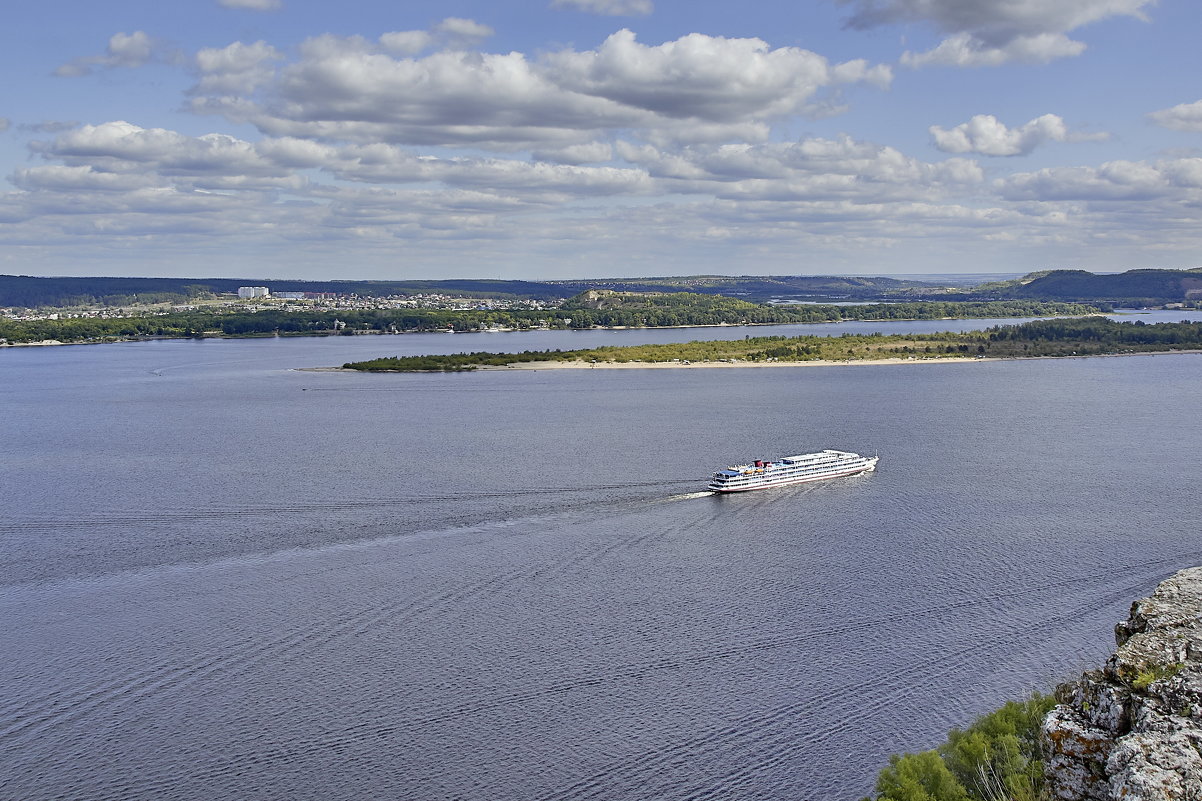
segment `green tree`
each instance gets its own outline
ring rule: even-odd
[[[876,786],[876,801],[969,801],[969,795],[964,787],[951,772],[939,754],[933,750],[916,754],[892,755],[889,766],[881,771]]]
[[[977,719],[967,730],[953,730],[946,741],[936,749],[915,754],[893,755],[878,777],[875,801],[1041,801],[1045,796],[1043,789],[1043,754],[1039,736],[1042,721],[1055,702],[1052,696],[1035,694],[1024,701],[1012,701]]]

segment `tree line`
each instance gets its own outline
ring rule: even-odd
[[[590,329],[596,327],[645,327],[839,322],[847,320],[958,319],[1097,314],[1099,306],[1035,301],[955,302],[923,302],[853,306],[825,305],[775,306],[716,296],[675,293],[666,301],[649,302],[632,308],[595,309],[585,308],[486,310],[400,309],[351,309],[327,311],[278,310],[214,312],[197,310],[155,315],[108,318],[79,317],[31,320],[0,319],[0,338],[14,344],[50,340],[75,343],[158,337],[173,338],[209,336],[316,335],[445,331],[469,332],[486,328],[529,329]]]

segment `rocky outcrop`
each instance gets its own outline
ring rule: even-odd
[[[1160,584],[1153,595],[1133,604],[1128,620],[1116,625],[1117,649],[1101,670],[1088,671],[1077,681],[1059,686],[1055,694],[1059,703],[1046,718],[1043,726],[1046,778],[1052,798],[1064,801],[1202,801],[1202,567],[1181,571]]]

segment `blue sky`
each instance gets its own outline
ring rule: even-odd
[[[0,272],[12,274],[312,278],[553,278],[693,274],[888,274],[934,272],[1019,272],[1064,266],[1096,270],[1202,266],[1202,50],[1196,43],[1202,9],[1187,0],[836,0],[731,3],[660,0],[419,1],[201,0],[84,3],[49,0],[8,10],[0,55],[7,81],[0,103]]]

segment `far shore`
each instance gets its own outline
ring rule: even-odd
[[[975,317],[944,317],[940,318],[882,318],[819,320],[807,322],[753,322],[669,325],[663,326],[594,326],[586,329],[514,328],[502,327],[468,331],[441,329],[408,330],[393,332],[375,330],[356,332],[354,336],[403,336],[413,334],[437,334],[524,333],[538,331],[601,331],[749,327],[763,327],[768,328],[793,325],[834,325],[845,323],[950,322],[976,320],[1020,320],[1026,317],[1005,318]],[[149,341],[195,339],[201,340],[210,339],[224,340],[261,339],[279,337],[300,338],[338,336],[336,331],[324,330],[311,332],[259,332],[244,334],[220,334],[214,331],[195,337],[164,335],[131,336],[74,341],[63,341],[52,339],[28,342],[0,342],[0,348],[111,344]],[[1113,314],[1145,313],[1144,310],[1133,312],[1117,310],[1113,312],[1097,312],[1081,315],[1059,315],[1037,316],[1032,319],[1056,319],[1082,317],[1103,317]],[[713,364],[703,364],[702,366],[720,366]]]
[[[1010,361],[1054,360],[1166,355],[1202,353],[1199,349],[1183,350],[1134,352],[1130,353],[1048,356],[981,357],[977,356],[962,356],[907,358],[892,357],[880,359],[784,361],[738,361],[642,362],[638,361],[618,362],[588,362],[581,360],[524,362],[507,365],[480,365],[473,370],[455,371],[430,370],[426,371],[382,370],[368,371],[337,367],[293,368],[300,372],[384,373],[419,373],[474,372],[516,370],[629,369],[689,369],[825,367],[916,365],[932,365]]]

